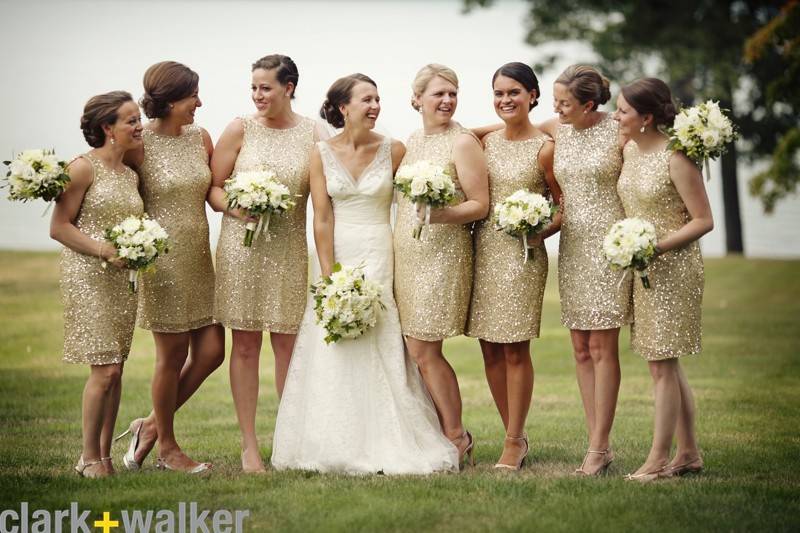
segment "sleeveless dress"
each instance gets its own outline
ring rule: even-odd
[[[412,203],[398,194],[397,216],[393,235],[395,255],[395,291],[404,336],[427,341],[436,341],[463,334],[466,323],[472,284],[473,255],[470,225],[450,224],[431,224],[423,228],[421,239],[413,239],[412,232],[416,217]],[[461,134],[471,132],[454,122],[448,130],[439,134],[425,135],[421,129],[411,134],[402,164],[412,164],[423,159],[448,168],[456,180],[456,202],[463,202],[465,197],[459,186],[452,151],[455,140]]]
[[[633,284],[634,322],[632,327],[631,342],[633,350],[647,360],[661,360],[699,353],[701,349],[701,308],[704,285],[704,271],[699,242],[695,241],[684,247],[669,251],[657,257],[646,270],[652,287],[646,290],[637,279]],[[669,162],[673,152],[669,150],[646,153],[641,152],[634,141],[628,141],[624,150],[625,161],[617,188],[627,217],[636,217],[649,221],[655,226],[658,239],[679,229],[691,219],[688,212],[670,177]]]
[[[137,295],[128,290],[128,271],[109,264],[103,269],[99,257],[81,254],[65,247],[62,251],[60,260],[62,301],[64,309],[64,351],[63,358],[65,362],[95,365],[117,364],[126,360],[129,353],[136,320]],[[105,240],[104,232],[130,215],[141,216],[143,212],[142,200],[137,189],[138,178],[134,171],[126,167],[124,171],[118,172],[109,168],[92,153],[81,156],[92,164],[93,180],[86,192],[74,224],[83,233],[99,242]]]
[[[216,255],[215,319],[228,328],[250,331],[268,331],[291,334],[297,332],[306,302],[308,264],[306,234],[306,207],[309,191],[309,156],[314,140],[314,121],[304,117],[297,126],[286,129],[272,129],[261,124],[251,117],[243,117],[244,137],[232,174],[242,171],[253,171],[268,168],[275,172],[279,181],[288,187],[296,202],[295,207],[282,215],[272,216],[267,230],[263,231],[250,247],[244,247],[245,222],[229,215],[224,215]]]
[[[396,304],[392,296],[393,256],[390,210],[393,193],[391,153],[391,140],[386,138],[371,163],[356,182],[324,142],[318,143],[334,213],[334,259],[346,266],[364,265],[366,277],[381,284],[384,289],[382,299],[387,309],[379,314],[376,326],[357,339],[343,340],[327,346],[324,342],[324,330],[316,324],[313,302],[310,297],[296,342],[276,422],[271,463],[277,469],[298,469],[345,473],[424,474],[442,470],[455,471],[458,466],[457,450],[442,434],[435,409],[425,390],[416,367],[405,353]],[[315,278],[319,275],[318,265],[314,264]]]
[[[469,318],[466,335],[498,343],[520,342],[539,336],[542,306],[548,269],[548,257],[544,243],[531,250],[532,257],[525,263],[521,239],[495,229],[493,218],[495,205],[521,188],[544,195],[548,194],[544,173],[538,162],[538,154],[549,138],[537,137],[520,141],[507,141],[501,132],[493,132],[486,137],[485,148],[489,174],[490,216],[475,225],[475,267]]]
[[[155,271],[141,276],[138,316],[139,327],[157,332],[173,333],[190,331],[211,324],[213,320],[214,288],[214,273],[209,241],[209,230],[205,207],[205,200],[211,181],[211,173],[200,127],[189,125],[176,137],[158,134],[148,129],[143,129],[144,159],[140,169],[141,189],[146,213],[163,227],[169,235],[169,253],[160,257]]]
[[[602,254],[602,242],[610,227],[625,216],[616,188],[622,164],[622,156],[619,147],[617,122],[608,113],[600,122],[585,130],[577,130],[570,125],[559,125],[556,134],[554,160],[554,175],[562,191],[562,206],[563,210],[559,249],[559,287],[563,325],[572,330],[600,330],[617,328],[632,322],[631,281],[629,276],[620,286],[619,273],[611,270]]]

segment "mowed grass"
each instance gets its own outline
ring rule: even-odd
[[[99,517],[104,510],[119,518],[119,509],[177,509],[178,502],[197,502],[202,509],[250,509],[246,530],[323,531],[379,530],[470,531],[495,530],[578,531],[800,531],[800,317],[800,262],[731,258],[706,260],[703,354],[683,361],[698,404],[697,428],[707,470],[695,478],[641,485],[623,481],[622,475],[637,468],[649,450],[652,422],[652,390],[646,363],[629,351],[627,330],[621,338],[623,378],[612,444],[618,457],[606,478],[582,479],[570,476],[586,449],[585,427],[576,384],[568,332],[560,324],[554,264],[547,290],[541,338],[532,343],[536,376],[533,406],[526,426],[532,442],[532,461],[519,476],[497,473],[491,468],[501,452],[503,431],[485,382],[478,342],[465,338],[449,339],[444,348],[458,375],[464,399],[464,421],[476,438],[477,466],[460,474],[423,477],[354,477],[293,472],[254,477],[239,474],[239,436],[225,366],[215,373],[176,417],[178,439],[193,457],[215,462],[214,474],[201,479],[154,470],[151,455],[143,472],[101,480],[80,479],[71,470],[80,452],[80,399],[88,368],[61,363],[62,321],[58,285],[58,255],[53,253],[1,252],[0,265],[0,509],[19,509],[19,502],[29,501],[31,508],[61,509],[76,501]],[[154,361],[152,339],[148,331],[137,330],[125,373],[118,429],[150,410],[149,384]],[[268,459],[277,406],[269,344],[263,348],[258,428],[264,457]],[[113,449],[118,469],[127,442]]]

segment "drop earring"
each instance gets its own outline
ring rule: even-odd
[[[639,128],[640,133],[644,133],[646,129],[645,126],[646,125],[642,125],[640,129]]]

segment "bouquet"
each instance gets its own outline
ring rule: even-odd
[[[401,166],[398,170],[394,179],[394,187],[413,203],[414,215],[416,222],[412,235],[416,240],[420,238],[423,225],[428,225],[430,221],[430,212],[432,207],[440,208],[452,203],[455,198],[456,189],[450,172],[445,168],[425,160],[421,160],[415,163]],[[418,204],[425,204],[425,214],[424,221],[420,221],[417,214]]]
[[[715,159],[725,153],[727,144],[735,140],[738,134],[731,120],[725,115],[717,102],[710,100],[689,108],[682,109],[675,118],[674,125],[666,132],[670,137],[669,148],[682,151],[699,166],[705,166],[706,178],[710,180],[709,159]]]
[[[646,269],[651,260],[655,255],[655,247],[657,243],[656,231],[651,223],[638,218],[627,218],[615,223],[604,238],[603,245],[603,252],[612,269],[617,270],[636,270],[639,274],[644,288],[649,289],[650,285]]]
[[[268,230],[271,213],[282,214],[296,205],[287,186],[278,181],[275,172],[269,169],[259,171],[251,171],[239,172],[233,177],[226,180],[224,187],[228,208],[238,208],[247,213],[251,217],[258,218],[258,222],[247,222],[244,242],[244,246],[251,247],[254,238],[258,237],[262,230],[267,234],[267,240],[269,240]]]
[[[383,290],[382,286],[365,278],[363,266],[353,267],[344,267],[337,262],[333,267],[331,275],[322,277],[309,288],[313,298],[317,322],[326,330],[325,343],[330,344],[344,338],[354,339],[360,336],[376,324],[378,310],[386,308],[380,299]]]
[[[124,260],[129,272],[129,288],[132,293],[137,291],[137,279],[139,271],[146,272],[154,270],[154,261],[161,254],[168,252],[168,233],[155,221],[145,216],[140,217],[130,216],[114,227],[106,229],[105,236],[116,248],[118,257]]]
[[[551,223],[557,209],[550,201],[540,194],[520,189],[494,206],[494,220],[496,229],[521,238],[524,254],[524,262],[528,261],[531,255],[529,246],[527,241],[528,235],[539,233]]]
[[[12,161],[3,161],[8,168],[6,179],[10,200],[21,201],[25,202],[29,200],[40,198],[47,202],[51,202],[60,196],[70,179],[66,171],[67,162],[58,160],[53,150],[32,149],[23,151]]]

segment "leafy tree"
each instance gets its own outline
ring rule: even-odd
[[[599,56],[598,66],[613,79],[624,83],[646,75],[657,76],[668,82],[677,98],[685,105],[711,98],[719,101],[722,107],[732,110],[734,119],[741,131],[742,140],[721,158],[727,251],[743,252],[736,162],[739,155],[751,160],[772,153],[778,144],[782,132],[793,126],[795,120],[790,110],[770,105],[767,92],[761,81],[777,73],[778,65],[772,59],[758,62],[747,62],[742,54],[746,39],[779,13],[782,2],[778,0],[653,0],[645,3],[635,0],[563,0],[559,2],[544,0],[527,0],[529,5],[527,42],[535,46],[553,41],[578,40],[587,42]],[[490,5],[493,0],[465,0],[465,8]],[[539,64],[540,69],[550,67],[555,57],[546,57]]]
[[[774,108],[784,109],[794,115],[800,110],[800,93],[796,89],[797,80],[800,79],[800,1],[793,0],[786,3],[781,12],[748,39],[745,46],[745,59],[757,68],[767,65],[777,67],[777,75],[764,81],[766,98],[766,103]],[[796,122],[781,137],[772,155],[770,166],[751,180],[750,185],[751,193],[760,197],[767,212],[771,212],[778,200],[796,192],[800,175],[800,128]]]

